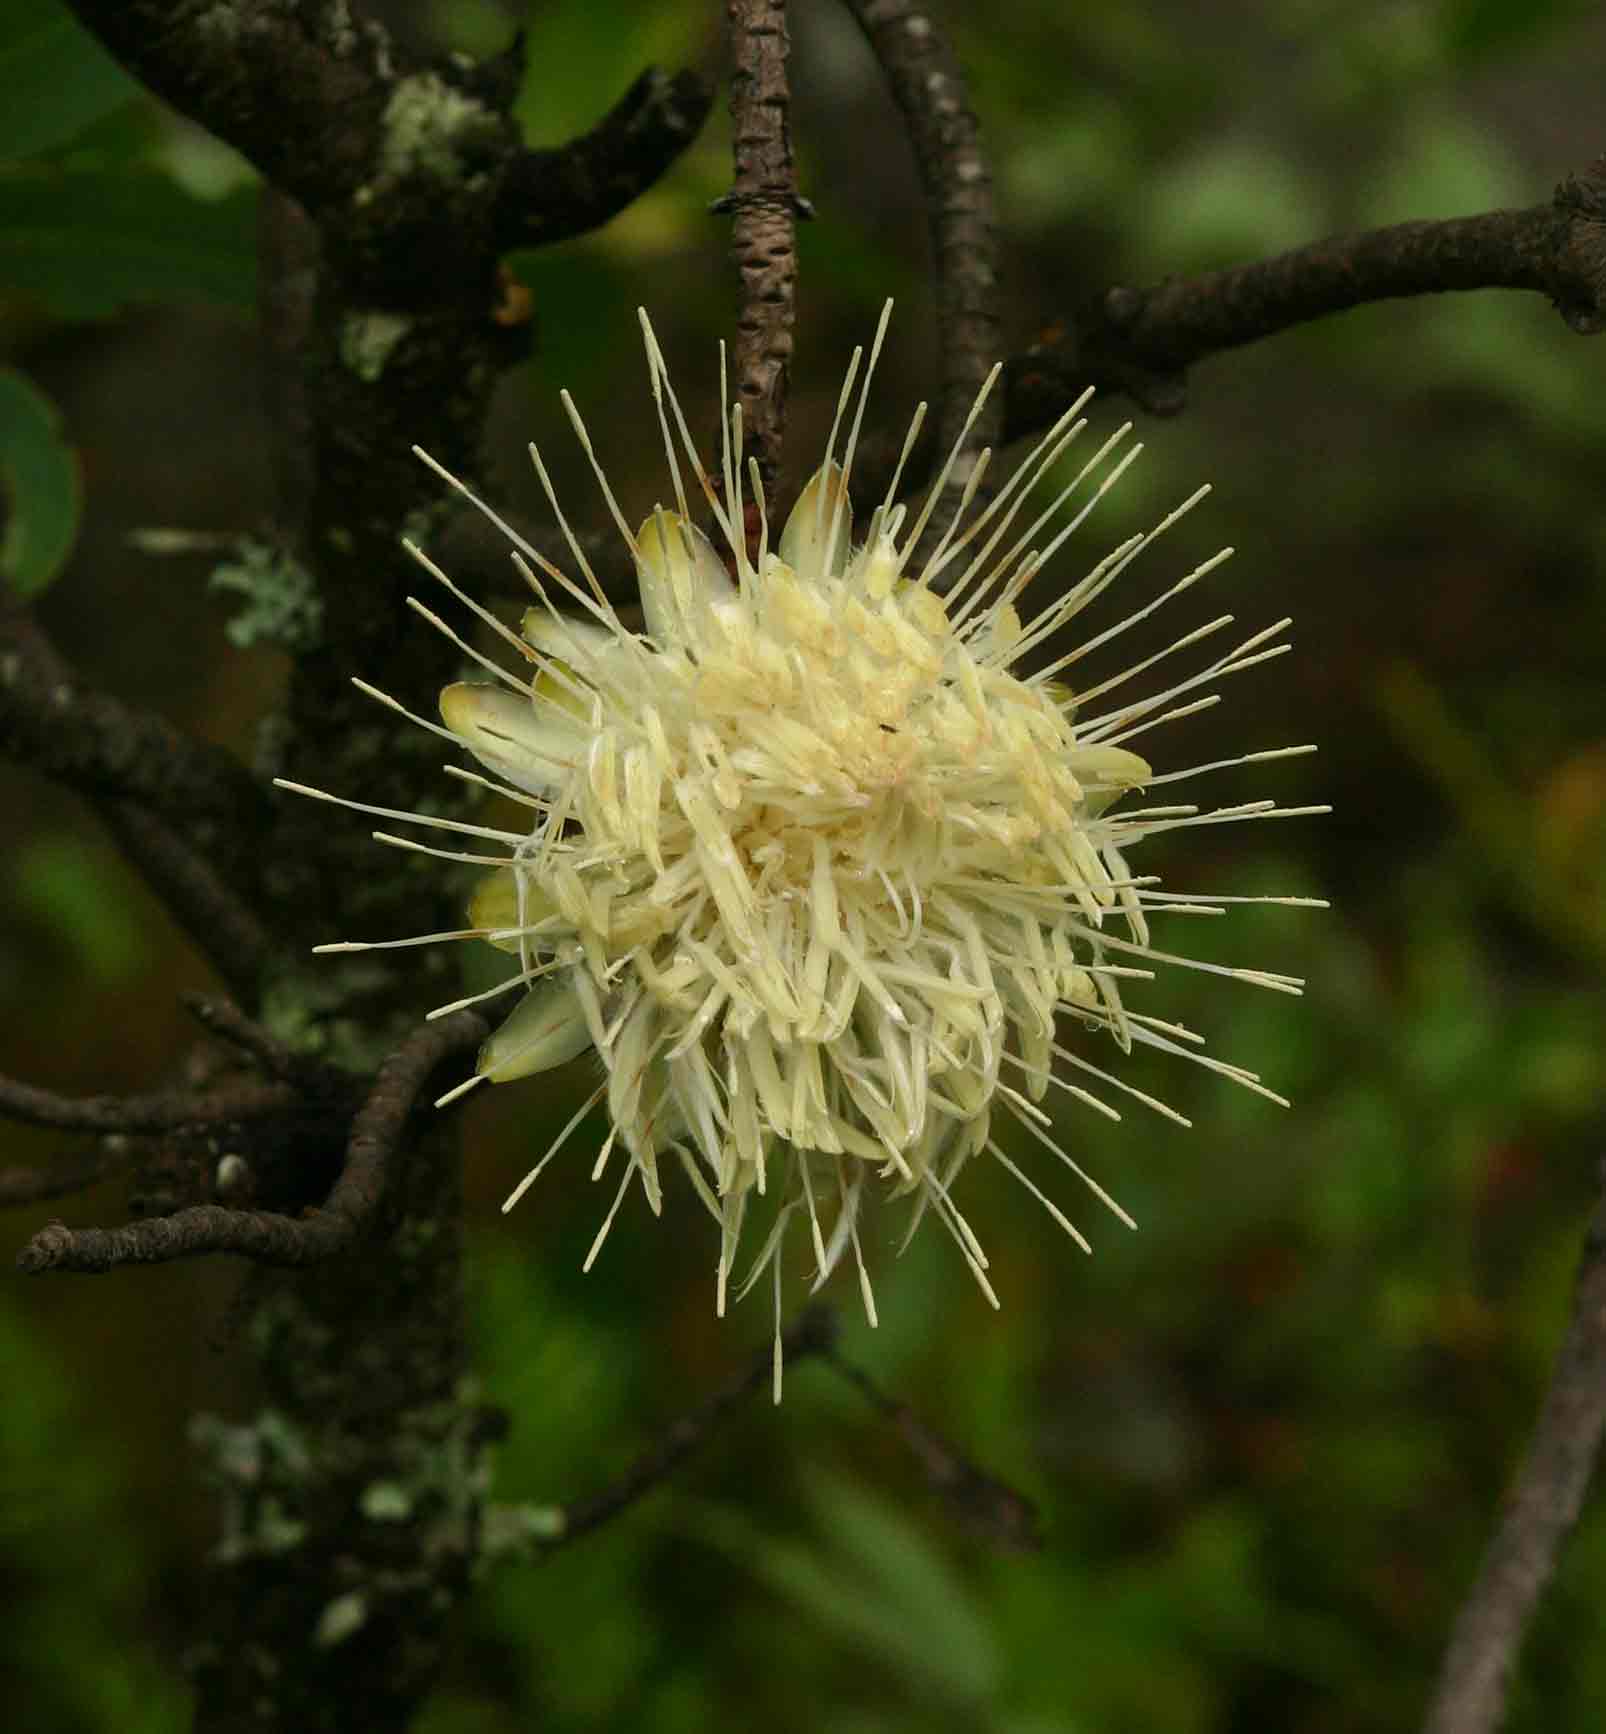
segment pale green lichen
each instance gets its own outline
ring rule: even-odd
[[[320,1648],[333,1648],[351,1636],[365,1624],[369,1616],[369,1598],[360,1591],[352,1591],[333,1598],[322,1610],[314,1631],[313,1643]]]
[[[219,564],[209,576],[209,589],[241,595],[245,603],[224,628],[230,642],[241,649],[265,643],[297,653],[318,647],[322,636],[323,606],[313,579],[308,571],[281,551],[246,538],[236,544],[233,558]]]
[[[377,1482],[365,1489],[360,1500],[360,1509],[364,1517],[375,1522],[394,1522],[405,1521],[412,1515],[414,1507],[413,1497],[406,1488],[395,1482]]]
[[[488,1504],[483,1511],[481,1527],[481,1553],[483,1564],[488,1567],[506,1560],[526,1560],[562,1538],[568,1526],[563,1507],[521,1502]]]
[[[293,1514],[284,1495],[307,1475],[310,1459],[305,1440],[297,1427],[276,1411],[264,1409],[252,1423],[232,1424],[211,1413],[196,1414],[190,1425],[190,1442],[204,1457],[208,1473],[222,1493],[222,1530],[215,1555],[226,1564],[252,1557],[277,1556],[301,1546],[308,1532],[305,1522]]]
[[[349,314],[342,322],[339,343],[341,361],[356,377],[369,384],[378,380],[396,346],[411,328],[412,321],[404,315],[378,311]]]
[[[463,146],[486,141],[502,129],[504,122],[475,98],[453,88],[432,70],[399,80],[384,110],[379,163],[381,179],[395,181],[420,172],[441,180],[464,180]]]
[[[373,1072],[389,1050],[390,1034],[370,1029],[365,1020],[343,1014],[349,1003],[385,989],[390,979],[384,970],[357,963],[324,974],[299,969],[270,981],[265,988],[259,1019],[276,1038],[300,1052],[313,1054],[338,1067],[357,1073]]]

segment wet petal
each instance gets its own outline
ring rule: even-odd
[[[697,635],[699,622],[708,606],[734,596],[735,587],[714,546],[702,532],[675,513],[659,510],[644,522],[637,537],[640,592],[648,632],[662,644]]]
[[[586,732],[557,719],[560,713],[490,684],[457,683],[442,690],[439,703],[444,722],[483,763],[519,787],[541,794],[563,781],[583,758]]]
[[[1081,784],[1090,785],[1084,797],[1084,810],[1089,816],[1096,817],[1132,788],[1146,784],[1153,774],[1151,765],[1138,754],[1116,746],[1091,746],[1073,750],[1069,758],[1069,769]]]
[[[494,1083],[506,1082],[556,1067],[580,1054],[592,1044],[585,1013],[572,981],[566,977],[537,984],[481,1048],[476,1070]]]
[[[547,608],[537,605],[526,609],[521,621],[520,633],[525,640],[550,659],[568,664],[579,658],[585,666],[592,658],[606,655],[618,642],[616,634],[607,628],[579,618],[566,616],[555,619]]]
[[[817,579],[843,571],[852,537],[852,513],[845,491],[841,468],[834,461],[814,474],[798,497],[777,544],[780,558],[806,579]]]
[[[526,878],[521,909],[518,880],[512,869],[498,869],[483,877],[472,896],[467,913],[470,926],[483,929],[502,930],[531,925],[558,913],[556,905],[549,894]],[[517,954],[521,949],[519,937],[490,938],[489,943],[506,952]]]

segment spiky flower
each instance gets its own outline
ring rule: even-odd
[[[875,1308],[861,1247],[861,1210],[877,1186],[943,1223],[990,1301],[987,1259],[952,1195],[965,1163],[986,1154],[1029,1189],[1080,1246],[1088,1241],[997,1141],[999,1111],[1018,1122],[1126,1223],[1129,1217],[1055,1140],[1041,1102],[1052,1084],[1113,1118],[1112,1106],[1055,1065],[1180,1118],[1088,1057],[1101,1040],[1178,1052],[1269,1096],[1252,1073],[1201,1056],[1188,1031],[1126,1006],[1122,982],[1186,960],[1150,943],[1152,911],[1209,908],[1130,871],[1131,846],[1163,830],[1280,812],[1269,801],[1221,809],[1126,805],[1129,793],[1219,767],[1155,772],[1130,744],[1146,732],[1214,701],[1212,683],[1277,654],[1282,621],[1147,697],[1114,696],[1136,675],[1229,625],[1224,615],[1129,668],[1081,684],[1081,663],[1221,563],[1225,550],[1129,616],[1062,649],[1056,636],[1113,585],[1136,556],[1206,492],[1203,488],[1149,534],[1130,538],[1023,621],[1016,603],[1140,448],[1118,457],[1123,428],[1045,501],[1027,508],[1084,427],[1076,404],[979,510],[984,452],[965,478],[961,508],[915,565],[932,510],[955,479],[952,457],[912,522],[892,483],[856,541],[847,488],[886,312],[856,397],[862,351],[851,362],[825,458],[772,545],[756,466],[743,478],[740,407],[729,412],[717,481],[700,464],[649,322],[641,326],[675,500],[630,531],[568,394],[562,398],[638,573],[646,633],[623,624],[569,529],[537,451],[530,451],[580,575],[568,577],[502,524],[536,600],[516,634],[467,597],[415,547],[414,557],[516,654],[515,674],[453,637],[495,680],[449,686],[439,700],[447,737],[466,746],[530,817],[527,831],[395,814],[501,846],[507,855],[475,895],[465,933],[516,955],[520,1002],[482,1049],[473,1082],[521,1079],[595,1049],[606,1077],[507,1202],[511,1206],[602,1095],[612,1121],[593,1173],[616,1159],[622,1176],[587,1268],[633,1183],[658,1213],[665,1162],[680,1168],[718,1225],[717,1304],[722,1313],[746,1213],[769,1194],[767,1230],[743,1286],[772,1271],[779,1309],[782,1244],[794,1219],[807,1225],[818,1284],[850,1250],[872,1323]],[[1193,963],[1268,988],[1297,993],[1293,977]],[[719,546],[697,527],[676,435],[700,506],[718,530]],[[1079,1034],[1062,1044],[1055,1019],[1063,1011]]]

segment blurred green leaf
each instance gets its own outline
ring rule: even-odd
[[[1528,52],[1559,28],[1593,10],[1588,0],[1443,0],[1442,27],[1450,55],[1464,63]]]
[[[1324,231],[1327,214],[1317,187],[1303,179],[1287,161],[1261,146],[1230,139],[1214,147],[1188,153],[1152,178],[1145,200],[1147,251],[1173,271],[1193,264],[1214,265],[1285,250]]]
[[[62,143],[140,93],[138,86],[57,0],[0,0],[0,88],[6,95],[0,109],[0,158],[15,158],[47,150]]]
[[[556,0],[546,5],[522,8],[528,70],[514,110],[532,143],[555,145],[595,125],[650,64],[675,68],[695,59],[704,28],[696,10],[667,0],[625,0],[600,10],[586,0]],[[554,66],[563,68],[561,79],[551,76]]]
[[[5,506],[5,522],[0,538],[0,577],[24,596],[33,596],[50,584],[64,566],[76,541],[83,505],[81,473],[75,451],[63,440],[61,413],[23,376],[12,369],[0,369],[0,494]]]
[[[1003,1664],[996,1633],[976,1597],[941,1553],[933,1536],[845,1480],[821,1476],[814,1483],[814,1506],[823,1530],[835,1547],[830,1551],[763,1533],[734,1510],[706,1510],[698,1516],[698,1537],[729,1555],[827,1631],[851,1642],[897,1674],[922,1697],[974,1717],[989,1703],[999,1687]]]
[[[0,1408],[0,1567],[9,1612],[0,1627],[0,1670],[6,1675],[8,1700],[29,1730],[117,1729],[120,1734],[177,1734],[188,1723],[183,1693],[142,1642],[133,1641],[147,1593],[137,1525],[118,1477],[116,1453],[104,1450],[102,1436],[44,1344],[29,1331],[13,1304],[0,1303],[0,1364],[6,1368],[8,1399]]]
[[[245,189],[212,203],[190,197],[157,172],[78,171],[11,170],[0,174],[0,287],[38,301],[61,318],[107,317],[128,303],[210,301],[247,309],[254,303],[256,271],[255,190]]]
[[[925,1673],[933,1683],[981,1700],[996,1693],[1003,1663],[994,1629],[975,1593],[948,1560],[939,1545],[939,1533],[924,1521],[917,1523],[882,1499],[845,1479],[819,1477],[813,1485],[813,1500],[824,1532],[836,1543],[843,1559],[889,1607],[896,1606],[916,1640],[912,1673]]]
[[[1532,202],[1533,183],[1487,128],[1464,115],[1425,101],[1412,111],[1389,155],[1387,169],[1375,179],[1361,208],[1361,220],[1369,224],[1383,224],[1419,218],[1446,218]]]
[[[103,986],[127,980],[145,964],[150,949],[134,909],[117,884],[121,872],[108,848],[89,845],[65,834],[37,833],[12,861],[10,879],[14,904],[57,935],[94,982]]]

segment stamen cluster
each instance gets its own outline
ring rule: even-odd
[[[416,548],[415,557],[518,655],[512,675],[414,604],[494,677],[445,689],[438,732],[462,743],[532,819],[526,833],[398,814],[502,844],[506,858],[481,884],[463,933],[514,954],[521,1000],[484,1047],[473,1082],[519,1079],[595,1049],[606,1077],[508,1202],[509,1208],[602,1096],[612,1122],[593,1174],[620,1153],[621,1180],[587,1268],[633,1183],[658,1213],[666,1160],[682,1171],[718,1225],[717,1305],[723,1311],[745,1218],[757,1198],[772,1200],[763,1243],[741,1287],[770,1272],[779,1298],[783,1245],[794,1217],[806,1221],[818,1285],[851,1248],[871,1322],[875,1306],[860,1242],[861,1209],[876,1182],[942,1222],[992,1304],[986,1257],[951,1193],[964,1164],[985,1153],[1031,1190],[1080,1246],[1089,1243],[997,1141],[998,1111],[1018,1121],[1129,1225],[1131,1218],[1062,1149],[1040,1104],[1052,1084],[1116,1119],[1103,1097],[1058,1075],[1055,1063],[1181,1118],[1059,1040],[1059,1013],[1129,1049],[1134,1042],[1184,1054],[1270,1096],[1251,1073],[1201,1056],[1192,1033],[1126,1007],[1122,982],[1186,960],[1150,944],[1150,913],[1217,910],[1132,875],[1126,852],[1159,830],[1287,812],[1267,802],[1217,810],[1123,804],[1129,792],[1220,767],[1157,774],[1128,742],[1215,699],[1208,684],[1278,653],[1282,621],[1153,696],[1105,702],[1130,678],[1231,623],[1225,615],[1097,685],[1067,685],[1076,665],[1220,564],[1221,553],[1129,617],[1046,662],[1038,655],[1206,490],[1022,621],[1020,596],[1140,448],[1111,463],[1128,430],[1115,434],[1021,527],[1024,509],[1086,426],[1074,405],[985,506],[974,510],[989,453],[974,464],[949,529],[911,570],[960,448],[911,523],[893,482],[856,543],[847,487],[886,312],[855,399],[862,353],[851,363],[826,457],[772,547],[757,468],[746,478],[760,523],[756,548],[747,532],[739,407],[726,420],[719,485],[700,465],[649,322],[641,322],[676,503],[629,530],[567,393],[563,397],[639,575],[646,632],[625,627],[568,529],[538,453],[531,452],[581,575],[570,578],[503,526],[536,600],[517,634],[470,600]],[[1293,977],[1193,963],[1273,990],[1298,992]],[[681,454],[724,548],[693,522]]]

